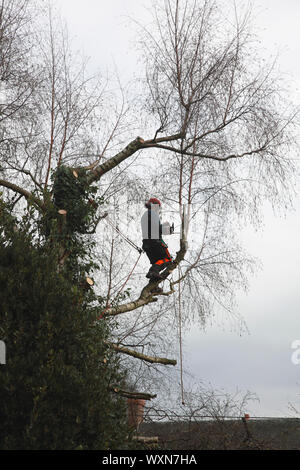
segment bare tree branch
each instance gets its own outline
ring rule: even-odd
[[[133,392],[124,390],[117,387],[110,387],[110,390],[117,394],[118,394],[126,398],[135,399],[150,400],[155,398],[158,396],[155,394],[151,394],[140,392]]]
[[[109,343],[107,342],[106,344],[113,349],[118,352],[131,356],[152,364],[175,365],[177,364],[176,360],[158,357],[149,356],[141,353],[118,345],[113,343]]]
[[[140,149],[142,148],[144,141],[141,137],[137,137],[137,138],[128,144],[123,150],[113,157],[108,160],[104,163],[98,166],[91,171],[89,175],[88,182],[90,184],[100,179],[103,175],[117,166]]]
[[[14,191],[14,192],[18,193],[22,195],[29,201],[30,201],[36,205],[40,209],[43,211],[45,210],[45,207],[42,201],[28,191],[11,182],[0,179],[0,186],[3,186]]]

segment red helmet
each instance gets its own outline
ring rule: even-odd
[[[156,198],[150,198],[147,203],[147,205],[154,204],[159,204],[157,205],[161,206],[161,202]]]

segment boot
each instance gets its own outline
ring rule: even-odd
[[[161,279],[161,277],[159,273],[164,267],[164,264],[161,265],[153,264],[150,268],[146,276],[146,278],[151,279]]]
[[[172,261],[168,261],[170,262],[165,262],[159,265],[155,264],[152,265],[149,271],[146,276],[146,277],[150,279],[153,278],[158,279],[162,279],[160,272],[165,270],[166,269],[170,268],[170,267],[175,265],[176,264]]]
[[[163,293],[163,289],[159,287],[156,287],[152,289],[151,292],[151,293],[155,295]]]
[[[162,265],[163,267],[164,272],[166,272],[172,268],[176,267],[177,266],[174,260],[170,260],[172,261],[167,262]]]

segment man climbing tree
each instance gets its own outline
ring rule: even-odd
[[[161,202],[156,198],[151,198],[146,202],[145,206],[147,210],[143,215],[141,219],[143,242],[143,248],[147,255],[152,266],[146,276],[148,279],[158,279],[162,277],[159,274],[162,270],[169,266],[172,262],[172,258],[168,250],[168,247],[162,238],[162,235],[169,235],[173,233],[174,228],[169,222],[161,223],[159,212],[161,208]]]

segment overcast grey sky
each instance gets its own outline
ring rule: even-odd
[[[250,282],[250,290],[247,296],[239,294],[237,309],[247,323],[249,333],[240,337],[235,329],[231,330],[231,323],[218,316],[214,325],[208,326],[206,332],[195,329],[184,338],[184,364],[192,374],[201,379],[227,391],[234,391],[237,387],[241,390],[256,393],[260,399],[260,403],[255,403],[246,411],[257,416],[283,416],[289,414],[288,402],[292,402],[300,408],[300,365],[293,364],[291,360],[292,352],[291,343],[300,337],[300,252],[299,248],[300,232],[300,200],[296,199],[294,212],[289,213],[285,219],[275,217],[267,206],[265,210],[265,229],[259,234],[247,229],[243,235],[248,251],[262,260],[263,268]],[[101,0],[56,0],[68,25],[75,47],[83,49],[90,58],[90,67],[95,70],[109,68],[115,63],[122,77],[128,78],[132,75],[136,58],[132,36],[133,28],[125,17],[129,16],[141,22],[146,19],[143,5],[150,6],[152,0]],[[293,80],[292,97],[295,102],[300,103],[300,34],[299,30],[300,0],[253,0],[256,22],[260,29],[261,45],[273,56],[279,50],[279,64],[282,71]]]

